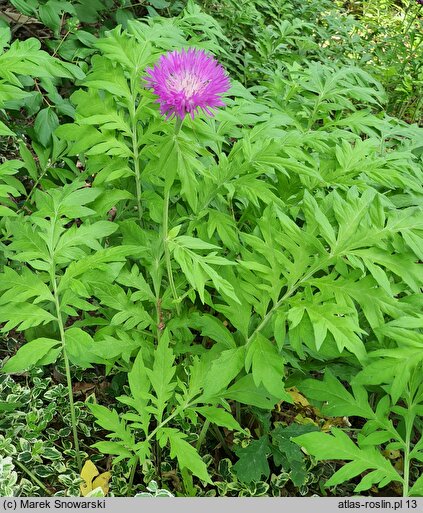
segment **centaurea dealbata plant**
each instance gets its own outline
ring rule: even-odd
[[[207,466],[200,456],[211,432],[223,447],[226,442],[220,427],[238,432],[246,419],[244,403],[271,412],[277,402],[293,400],[285,390],[285,362],[298,371],[290,374],[290,382],[300,389],[305,375],[329,366],[344,383],[374,361],[371,374],[360,378],[363,386],[379,387],[382,406],[365,405],[359,388],[355,404],[347,391],[341,415],[376,415],[387,434],[369,433],[364,445],[376,440],[371,452],[380,453],[381,438],[399,445],[409,463],[420,450],[413,436],[415,402],[411,374],[402,372],[409,362],[418,361],[421,347],[420,291],[422,284],[421,210],[422,178],[417,156],[422,132],[379,115],[386,98],[379,83],[359,67],[317,62],[291,65],[280,76],[265,66],[259,96],[232,80],[225,108],[216,108],[212,118],[194,98],[212,92],[210,107],[219,105],[227,78],[222,73],[218,92],[190,68],[182,73],[174,48],[204,48],[219,56],[219,43],[210,35],[190,25],[199,11],[189,1],[186,19],[158,20],[150,25],[129,20],[127,32],[117,28],[98,40],[89,73],[72,99],[76,111],[74,121],[56,130],[69,168],[52,169],[31,202],[34,212],[29,220],[13,219],[4,238],[14,241],[7,246],[7,257],[18,262],[13,280],[28,283],[33,274],[42,281],[35,296],[27,297],[15,288],[0,305],[0,320],[6,323],[12,301],[15,325],[23,320],[28,346],[41,337],[53,339],[53,346],[37,341],[32,366],[50,363],[61,344],[56,306],[42,284],[52,291],[55,280],[66,349],[73,365],[105,364],[107,372],[129,376],[120,394],[118,411],[92,403],[93,413],[110,438],[95,445],[101,452],[129,461],[127,494],[139,478],[139,461],[144,469],[153,463],[160,483],[161,460],[176,458],[186,493],[196,493],[192,475],[210,484]],[[160,112],[155,100],[160,100],[157,65],[168,62],[170,91]],[[383,461],[381,468],[366,475],[363,490],[394,476]],[[410,411],[397,435],[390,428],[390,418],[398,418],[398,398]],[[332,379],[321,385],[306,383],[303,393],[311,397],[337,387]],[[246,469],[258,481],[267,464],[268,452],[260,451],[261,466]],[[404,494],[416,492],[412,465],[403,480]],[[386,383],[394,383],[390,410],[386,409]],[[353,460],[370,461],[363,453],[350,445]],[[248,451],[271,444],[265,433]],[[76,155],[85,168],[83,172],[71,166]],[[47,334],[28,332],[44,322]],[[56,182],[75,182],[64,187],[52,187],[52,176]],[[390,365],[382,369],[376,365],[389,355]],[[337,439],[325,440],[338,455]],[[314,443],[306,438],[299,443],[305,448]],[[197,50],[183,50],[185,58]]]
[[[204,481],[210,480],[205,466],[197,452],[185,439],[185,433],[168,425],[172,420],[187,417],[196,424],[199,414],[205,419],[197,450],[201,446],[210,422],[242,432],[240,425],[227,411],[228,405],[218,394],[232,378],[221,375],[219,368],[208,372],[213,354],[187,358],[187,377],[183,382],[177,372],[176,358],[181,352],[174,345],[182,343],[187,334],[182,325],[187,313],[181,311],[180,303],[185,296],[195,303],[197,294],[203,303],[210,295],[205,286],[209,285],[239,303],[232,284],[218,273],[215,267],[234,265],[231,261],[217,254],[219,247],[189,234],[179,235],[180,229],[188,227],[183,218],[169,230],[169,203],[173,193],[176,201],[180,198],[196,212],[199,205],[199,181],[204,168],[199,158],[211,159],[211,153],[198,139],[196,124],[204,129],[209,123],[196,117],[203,111],[205,119],[224,103],[221,97],[230,87],[226,72],[210,54],[201,50],[189,49],[163,55],[154,68],[149,67],[157,58],[148,42],[134,29],[140,26],[133,24],[133,38],[116,29],[96,44],[104,54],[93,59],[93,68],[84,83],[88,90],[76,92],[73,98],[78,107],[74,124],[61,126],[57,133],[70,142],[70,153],[86,153],[86,173],[96,173],[93,185],[107,188],[100,209],[105,215],[112,206],[117,205],[116,223],[120,225],[124,247],[138,245],[138,252],[132,253],[130,267],[116,266],[112,274],[99,271],[88,272],[85,281],[89,292],[100,304],[107,317],[112,309],[118,311],[109,317],[110,325],[97,329],[95,349],[98,358],[108,359],[108,367],[116,362],[128,372],[130,388],[119,400],[137,412],[124,414],[122,418],[100,405],[90,405],[98,423],[112,432],[111,436],[120,442],[100,442],[95,446],[103,452],[117,455],[116,461],[127,458],[131,466],[128,491],[132,486],[138,464],[158,455],[166,444],[170,446],[171,458],[177,458],[186,483],[192,473]],[[135,193],[138,222],[133,220],[130,198],[124,187]],[[126,48],[118,65],[115,61],[116,46]],[[138,291],[126,295],[119,285],[133,287]],[[187,113],[190,117],[186,132],[180,128]],[[160,89],[158,82],[166,75],[167,90]],[[154,104],[155,92],[159,92],[160,113]],[[134,432],[140,428],[144,435],[142,441]],[[110,71],[109,60],[115,63],[115,71]],[[183,271],[176,276],[174,269],[177,265]],[[263,400],[267,405],[269,400],[263,389]],[[236,346],[228,334],[231,350]],[[126,206],[120,208],[119,201],[126,201]],[[135,353],[135,364],[130,362]],[[109,49],[113,40],[114,50]]]

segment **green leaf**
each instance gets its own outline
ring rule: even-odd
[[[274,329],[274,335],[278,349],[281,350],[285,343],[286,329],[286,324],[287,318],[286,314],[283,310],[279,310],[273,315]]]
[[[68,357],[72,363],[83,368],[91,367],[91,363],[104,363],[103,359],[96,355],[93,351],[94,342],[91,336],[80,328],[72,327],[65,331],[66,350]]]
[[[229,349],[236,348],[236,344],[231,333],[218,318],[209,314],[201,314],[197,312],[191,316],[189,321],[189,325],[197,329],[201,329],[201,335],[211,338],[214,341],[219,343]]]
[[[34,124],[34,129],[37,135],[39,141],[45,148],[50,144],[52,135],[54,131],[59,125],[59,120],[55,112],[49,106],[47,108],[40,110],[37,115]]]
[[[143,359],[143,350],[141,348],[134,362],[131,370],[128,374],[128,380],[133,401],[131,401],[132,405],[138,413],[143,424],[145,433],[148,434],[148,428],[150,419],[150,415],[146,408],[150,400],[150,381],[148,378],[147,370],[145,367]]]
[[[118,112],[111,108],[107,114],[97,114],[83,118],[78,122],[82,125],[101,125],[104,130],[118,130],[128,137],[132,137],[132,131],[130,126],[125,119],[122,113]]]
[[[174,257],[181,267],[182,270],[192,287],[198,291],[201,300],[204,304],[204,289],[206,282],[210,279],[217,291],[226,295],[234,301],[240,303],[235,293],[233,286],[214,269],[211,265],[235,265],[235,263],[223,257],[217,256],[216,252],[212,252],[207,255],[203,256],[197,254],[191,249],[214,249],[218,247],[202,240],[187,236],[179,236],[168,240],[170,250],[173,251]]]
[[[156,302],[156,297],[152,291],[149,285],[140,271],[137,265],[135,265],[131,268],[131,272],[124,270],[119,276],[116,281],[121,284],[126,286],[135,288],[139,291],[132,294],[131,299],[132,301],[139,300],[143,301],[148,300],[152,302]]]
[[[354,273],[349,273],[348,278],[339,277],[337,278],[332,274],[309,280],[308,283],[319,288],[322,293],[327,296],[333,296],[338,303],[342,302],[349,303],[351,298],[359,304],[371,327],[374,329],[385,324],[384,314],[388,314],[395,317],[402,314],[403,307],[399,301],[393,298],[391,294],[386,294],[386,287],[379,286],[375,279],[370,274],[360,279],[355,279],[363,273],[359,269],[356,276]],[[389,281],[385,275],[388,282],[387,287],[390,291]],[[384,274],[382,270],[378,269]]]
[[[59,283],[59,292],[67,289],[72,281],[74,279],[93,269],[104,269],[106,264],[109,262],[123,262],[126,260],[126,256],[139,252],[139,248],[135,246],[122,245],[124,246],[112,247],[99,250],[92,254],[71,263],[67,268]]]
[[[186,248],[198,250],[215,249],[220,249],[220,247],[209,243],[197,238],[192,237],[182,235],[184,236],[178,236],[173,239],[176,243]]]
[[[14,136],[17,135],[4,124],[4,123],[0,121],[0,136]]]
[[[100,49],[107,59],[115,63],[119,63],[131,70],[137,67],[140,69],[144,68],[148,62],[143,61],[149,55],[149,46],[136,46],[134,38],[128,38],[125,33],[122,33],[121,27],[116,27],[116,28],[107,32],[107,36],[96,41],[96,47]]]
[[[131,99],[131,95],[126,78],[122,72],[121,66],[112,67],[107,59],[96,57],[95,63],[96,65],[93,71],[89,74],[84,82],[84,85],[90,88],[101,89],[110,93],[114,96],[126,98],[129,102]],[[119,61],[115,61],[116,64]]]
[[[304,192],[303,207],[306,217],[308,224],[316,224],[319,228],[322,235],[330,246],[332,249],[335,245],[336,235],[331,224],[328,219],[320,208],[316,200],[310,194],[306,189]]]
[[[252,375],[250,374],[244,376],[239,379],[223,393],[225,398],[235,400],[244,404],[255,406],[262,409],[269,410],[273,409],[275,405],[279,400],[278,398],[273,396],[262,386],[256,386]]]
[[[32,154],[27,147],[23,142],[19,143],[20,154],[25,164],[25,167],[31,177],[34,181],[37,180],[38,176],[38,170],[34,158]]]
[[[159,149],[159,158],[154,163],[154,170],[156,175],[165,177],[165,189],[169,191],[175,179],[178,162],[178,154],[175,139],[172,135],[162,137],[161,145]]]
[[[171,348],[169,348],[169,331],[166,329],[161,336],[157,347],[154,353],[154,362],[152,370],[146,368],[146,371],[155,394],[154,402],[156,407],[156,417],[158,422],[161,422],[163,414],[169,400],[172,396],[177,383],[173,379],[177,368],[173,365],[175,357]]]
[[[0,304],[3,304],[11,302],[24,302],[31,298],[36,298],[32,300],[34,304],[44,301],[53,302],[54,298],[46,284],[41,280],[39,276],[25,267],[23,267],[20,275],[16,271],[9,267],[5,267],[4,271],[0,277],[0,292],[4,292],[3,293],[0,299]]]
[[[244,432],[243,428],[239,424],[233,417],[232,415],[222,408],[218,408],[213,406],[204,406],[202,407],[196,407],[195,411],[206,418],[210,422],[222,427],[225,427],[231,430],[239,432]]]
[[[346,348],[357,357],[360,362],[364,361],[366,357],[366,351],[363,342],[360,338],[357,333],[365,333],[357,324],[352,316],[348,315],[348,309],[335,304],[327,303],[322,304],[312,304],[305,306],[313,327],[315,338],[316,349],[319,350],[325,339],[328,330],[332,335],[340,352]]]
[[[21,407],[22,405],[22,403],[14,402],[8,402],[0,401],[0,412],[6,412],[13,411]]]
[[[360,482],[355,488],[357,492],[369,489],[373,484],[377,484],[383,481],[384,486],[392,481],[402,482],[402,478],[387,459],[375,448],[370,446],[360,449],[342,430],[335,428],[331,428],[332,435],[319,432],[315,432],[302,435],[293,439],[293,441],[306,449],[308,453],[320,460],[343,460],[352,462],[345,465],[332,476],[327,482],[325,486],[335,486],[353,478],[370,469],[378,471],[378,472],[364,478]]]
[[[3,23],[0,27],[0,51],[3,51],[5,46],[10,42],[11,36],[11,31],[8,25]]]
[[[157,435],[161,447],[164,447],[168,440],[170,444],[170,454],[171,458],[177,458],[180,469],[185,468],[187,469],[206,483],[213,484],[209,475],[205,464],[193,446],[184,440],[188,436],[172,428],[161,428]]]
[[[49,0],[46,4],[39,6],[39,15],[40,19],[45,25],[51,29],[56,33],[60,30],[61,20],[60,14],[61,12],[60,7],[58,10],[56,3]]]
[[[100,426],[109,431],[118,438],[124,442],[127,447],[131,448],[135,446],[135,442],[134,437],[126,426],[124,421],[121,420],[119,415],[114,409],[110,410],[104,406],[96,404],[87,403],[87,405],[96,418],[96,421]]]
[[[206,376],[204,391],[204,396],[209,397],[217,394],[223,390],[240,372],[244,365],[245,347],[239,347],[233,349],[222,351],[219,357],[212,362],[211,367]]]
[[[251,307],[245,300],[239,305],[239,301],[234,301],[229,299],[225,301],[229,304],[214,304],[216,310],[224,315],[236,329],[240,331],[245,338],[248,338],[248,331],[249,325],[251,318]]]
[[[416,260],[413,254],[391,254],[375,247],[353,250],[353,254],[360,257],[371,272],[372,270],[371,266],[375,267],[375,263],[381,265],[401,278],[414,292],[418,293],[420,287],[423,281],[423,271],[420,265],[416,263]],[[374,277],[377,280],[376,274]]]
[[[275,346],[261,334],[257,333],[247,349],[245,360],[245,366],[247,373],[252,367],[252,374],[256,386],[263,385],[273,396],[278,397],[278,401],[282,399],[292,401],[289,395],[285,390],[282,380],[284,376],[284,360],[277,350]]]
[[[232,250],[236,251],[239,245],[238,237],[234,220],[229,215],[219,211],[210,209],[208,212],[207,233],[208,237],[211,238],[216,230],[224,246]]]
[[[27,303],[8,303],[10,304],[0,306],[0,322],[6,322],[5,326],[0,331],[3,332],[7,332],[14,328],[18,331],[22,331],[40,324],[45,324],[56,319],[53,315],[41,308],[35,305]]]
[[[30,262],[32,266],[37,269],[41,268],[34,263],[42,261],[42,269],[47,270],[49,267],[47,263],[50,257],[48,248],[45,242],[41,237],[35,227],[31,224],[29,220],[24,218],[10,220],[10,226],[14,236],[12,242],[7,248],[8,251],[13,252],[9,258],[12,258],[21,261]]]
[[[421,338],[421,334],[414,331],[408,330],[408,337],[404,340],[404,346],[391,349],[373,351],[369,356],[373,359],[354,377],[353,383],[370,385],[387,383],[390,387],[390,393],[393,403],[397,401],[407,387],[410,379],[411,372],[421,361],[422,357],[416,349],[421,347],[421,342],[419,339],[416,345],[410,344],[412,346],[408,348],[405,344],[411,343],[413,336]]]
[[[55,249],[55,254],[59,257],[67,255],[70,248],[83,245],[95,250],[100,250],[102,247],[98,240],[115,232],[118,227],[116,224],[106,221],[99,221],[90,225],[83,225],[78,228],[74,225],[70,228],[61,236]],[[70,209],[67,209],[67,213],[70,213]]]
[[[416,497],[422,497],[423,495],[423,475],[420,475],[413,485],[409,491],[409,496]]]
[[[269,444],[267,436],[264,436],[259,439],[252,441],[247,447],[238,449],[235,452],[239,459],[235,464],[233,468],[239,480],[245,483],[249,483],[254,481],[258,481],[263,477],[268,478],[270,474],[270,468],[267,459],[271,451],[270,450]]]
[[[323,381],[308,379],[297,385],[303,394],[309,399],[325,402],[322,411],[323,414],[333,417],[354,416],[359,416],[367,419],[371,419],[375,417],[375,413],[368,403],[366,390],[361,386],[357,385],[353,387],[354,395],[348,392],[332,373],[328,368],[325,372]]]
[[[51,350],[61,344],[60,341],[46,338],[39,338],[24,344],[10,360],[8,360],[2,369],[2,372],[7,373],[17,373],[25,371],[37,365],[40,361],[46,357]],[[56,357],[59,355],[56,352]],[[59,350],[60,353],[61,348]]]
[[[279,425],[271,433],[273,444],[277,448],[280,453],[274,453],[274,458],[275,464],[280,465],[286,470],[290,469],[290,474],[293,484],[298,487],[306,483],[308,473],[306,468],[304,456],[299,446],[292,442],[290,438],[318,430],[317,426],[309,425],[302,425],[294,423],[285,428]]]
[[[101,442],[97,442],[91,446],[97,449],[104,454],[110,454],[120,456],[124,459],[129,459],[133,457],[133,453],[128,450],[123,444],[116,442],[105,441]],[[114,460],[115,464],[118,460],[117,458]]]
[[[133,194],[128,191],[115,189],[106,189],[104,192],[91,206],[100,216],[102,215],[106,216],[112,207],[116,207],[120,201],[134,198]]]
[[[28,16],[31,16],[35,14],[35,9],[37,5],[37,3],[33,0],[27,1],[29,0],[11,0],[11,4],[15,6],[19,11]]]

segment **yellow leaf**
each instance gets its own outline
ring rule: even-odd
[[[299,404],[304,407],[310,406],[309,405],[309,403],[305,397],[300,393],[296,387],[292,387],[292,388],[287,389],[288,394],[291,396],[295,404]]]
[[[402,457],[397,460],[396,461],[394,465],[395,469],[401,474],[403,473],[404,469],[404,462]]]
[[[81,471],[81,477],[85,483],[81,484],[80,488],[82,496],[86,496],[93,488],[93,481],[95,477],[99,475],[99,472],[95,465],[89,460],[87,460],[84,465]]]
[[[303,425],[309,425],[307,424],[315,425],[317,426],[318,424],[312,419],[304,416],[300,414],[297,414],[294,419],[296,423]]]
[[[348,419],[348,417],[332,417],[334,418],[329,418],[324,422],[322,427],[321,428],[323,432],[329,432],[332,428],[333,427],[351,427],[351,425]]]
[[[92,488],[94,489],[98,487],[101,487],[106,496],[109,490],[109,482],[111,478],[111,473],[109,472],[104,472],[94,479],[93,483],[92,484]]]
[[[391,460],[397,459],[401,457],[401,452],[398,450],[385,450],[381,452],[385,457]]]

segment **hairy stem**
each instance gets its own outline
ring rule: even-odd
[[[203,425],[198,439],[196,445],[196,449],[198,453],[203,443],[210,425],[210,421],[209,420],[205,420]]]
[[[13,462],[22,469],[31,479],[34,482],[49,496],[53,495],[52,494],[37,477],[23,464],[17,460]]]
[[[170,192],[168,187],[165,192],[164,202],[163,209],[163,242],[165,258],[167,272],[169,283],[172,293],[173,297],[176,302],[176,310],[178,315],[180,315],[180,310],[179,299],[176,288],[174,282],[172,268],[170,253],[168,245],[168,221],[169,199]]]
[[[179,132],[182,125],[183,120],[181,118],[177,117],[175,122],[174,131],[174,135],[176,136]]]
[[[241,424],[241,406],[239,402],[236,402],[235,405],[235,417],[238,423]]]
[[[137,96],[136,87],[136,83],[135,79],[131,79],[131,88],[132,96],[130,108],[130,117],[132,136],[132,149],[134,165],[134,170],[136,185],[137,205],[138,213],[138,217],[140,225],[142,224],[142,205],[141,198],[142,194],[141,187],[141,173],[139,159],[139,145],[137,127],[136,104]]]
[[[181,411],[185,410],[195,405],[199,401],[194,401],[190,403],[185,403],[179,406],[174,410],[172,414],[162,421],[160,423],[146,438],[146,442],[149,442],[156,434],[159,430],[167,424],[174,418],[179,415],[180,415]]]
[[[22,205],[17,211],[17,213],[21,212],[29,202],[32,196],[41,180],[47,172],[48,171],[48,167],[46,167],[34,183],[29,193],[24,201]]]
[[[166,267],[168,278],[169,283],[172,293],[174,299],[176,303],[176,310],[178,315],[180,315],[180,299],[178,296],[174,281],[172,269],[170,253],[168,245],[169,217],[169,209],[170,191],[171,185],[166,184],[165,187],[164,197],[163,214],[163,244],[165,257]],[[182,125],[183,120],[177,116],[175,123],[174,130],[175,139],[179,132]]]
[[[53,286],[54,301],[55,303],[57,320],[58,322],[62,346],[63,360],[64,358],[66,377],[69,401],[72,427],[77,462],[79,471],[82,469],[82,463],[77,430],[77,426],[73,394],[69,359],[67,355],[66,346],[64,326],[61,314],[60,304],[54,266],[53,266],[51,278]]]
[[[127,496],[132,496],[132,492],[134,479],[137,467],[138,467],[139,459],[138,455],[132,465],[129,479],[128,483]]]
[[[408,413],[404,418],[405,424],[405,435],[404,458],[404,464],[403,487],[403,496],[408,498],[409,494],[410,465],[411,442],[415,416],[414,406],[413,402],[412,393],[409,392],[407,401]]]
[[[214,434],[216,438],[220,443],[224,451],[228,456],[229,458],[233,458],[233,454],[229,448],[227,444],[225,439],[219,429],[216,425],[213,425],[211,429],[211,430]]]
[[[139,161],[138,144],[136,134],[135,136],[133,132],[132,140],[133,144],[134,162],[134,167],[136,184],[137,204],[138,214],[138,218],[141,225],[142,222],[142,215],[141,192],[141,181]]]

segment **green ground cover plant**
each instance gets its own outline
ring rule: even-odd
[[[423,435],[422,333],[423,231],[423,131],[421,120],[419,65],[413,58],[422,49],[417,28],[422,19],[420,2],[370,5],[360,12],[354,5],[276,0],[233,5],[232,1],[188,3],[155,1],[146,6],[124,2],[10,1],[0,24],[0,334],[0,496],[92,495],[97,496],[188,496],[389,495],[422,496]],[[204,105],[217,107],[212,114],[191,110],[218,81],[216,73],[201,80],[191,69],[180,74],[179,64],[166,76],[179,110],[173,117],[151,83],[152,71],[177,51],[182,62],[195,50],[223,67],[228,85],[217,89],[224,105],[209,96]],[[14,24],[22,14],[31,30],[47,31],[46,42]],[[388,56],[380,48],[406,37],[409,45],[392,47]],[[398,65],[408,72],[399,86]]]

